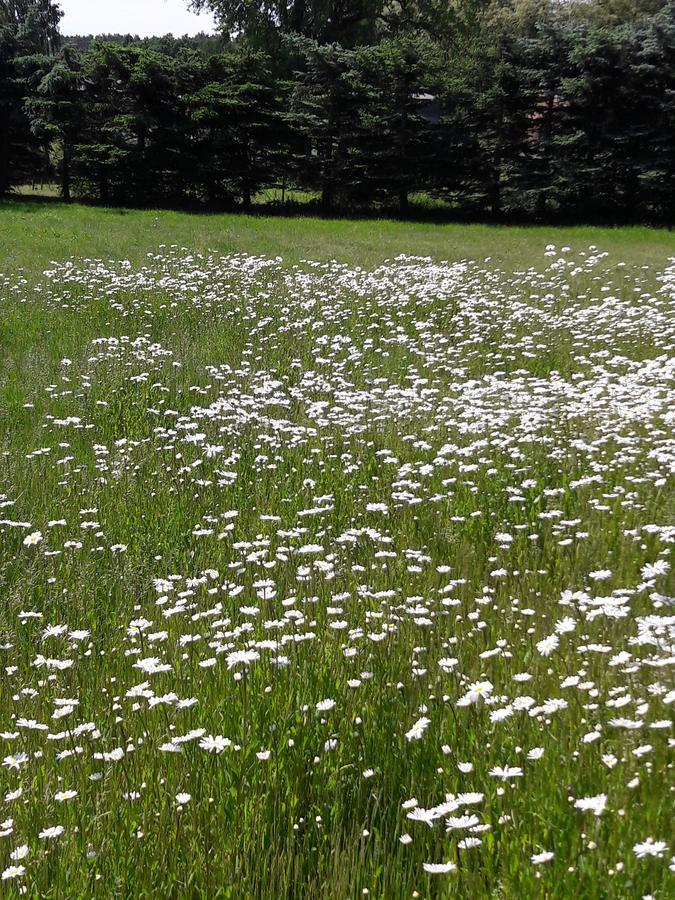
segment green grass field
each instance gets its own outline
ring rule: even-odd
[[[490,255],[494,264],[512,267],[540,265],[543,246],[551,241],[581,247],[594,243],[616,256],[636,264],[660,264],[675,253],[675,232],[642,227],[626,228],[576,227],[572,228],[415,224],[386,220],[332,220],[234,215],[202,215],[160,211],[128,211],[40,201],[16,200],[0,204],[3,267],[6,272],[22,267],[32,272],[53,259],[61,260],[72,255],[99,258],[127,258],[137,263],[161,244],[186,246],[192,253],[212,250],[222,253],[243,252],[283,257],[289,262],[305,259],[326,261],[333,259],[353,265],[373,266],[404,252],[443,260],[480,259]]]
[[[673,891],[672,766],[675,500],[675,236],[650,229],[518,228],[118,211],[27,200],[0,203],[0,891],[6,897],[455,898],[669,898]]]

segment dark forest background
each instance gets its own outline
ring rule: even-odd
[[[543,221],[565,220],[672,223],[675,186],[675,0],[595,0],[591,2],[512,0],[199,0],[191,5],[214,10],[223,30],[216,36],[141,39],[125,36],[62,38],[58,5],[50,0],[0,0],[0,196],[28,184],[57,183],[62,197],[120,205],[252,209],[266,201],[287,210],[293,202],[326,213],[396,212],[406,216],[425,209],[455,217]]]

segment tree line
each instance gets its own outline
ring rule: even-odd
[[[387,3],[380,9],[359,1],[357,18],[336,14],[334,5],[296,1],[283,12],[267,13],[267,5],[210,2],[224,25],[238,32],[230,41],[61,40],[58,9],[50,0],[0,0],[0,195],[26,183],[55,179],[65,200],[78,198],[114,204],[253,208],[262,192],[273,188],[282,201],[289,191],[304,191],[322,211],[396,210],[404,216],[420,196],[443,202],[455,216],[545,220],[593,220],[671,222],[675,187],[675,0],[582,5],[497,1],[448,6],[400,4],[407,21],[386,23]],[[246,9],[248,18],[236,20],[234,11]]]

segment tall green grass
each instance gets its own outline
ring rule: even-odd
[[[549,897],[669,897],[672,875],[672,668],[672,458],[673,242],[665,232],[571,229],[562,231],[196,216],[12,204],[0,208],[4,242],[0,266],[0,517],[0,762],[0,866],[3,895],[38,897]],[[491,682],[484,699],[465,706],[462,699],[476,682]],[[607,794],[601,815],[574,807],[577,801]],[[428,826],[409,813],[437,808],[451,802]],[[149,674],[134,666],[149,657],[170,668]],[[228,740],[220,753],[199,745],[209,734]],[[480,823],[446,827],[446,819],[475,814]],[[670,845],[640,858],[647,837]],[[437,875],[423,866],[448,861],[457,869]],[[238,662],[230,654],[247,649],[260,657]],[[427,257],[386,263],[401,252]],[[500,779],[496,766],[523,770]],[[559,637],[550,655],[541,640]]]

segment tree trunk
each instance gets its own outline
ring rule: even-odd
[[[306,0],[295,0],[290,17],[290,22],[291,26],[290,30],[299,34],[304,34],[306,11]]]
[[[65,139],[63,147],[63,153],[61,177],[61,185],[62,199],[66,202],[71,202],[71,150],[69,140]]]
[[[489,190],[490,196],[490,209],[493,217],[499,217],[501,214],[501,205],[502,201],[501,194],[502,148],[504,121],[504,110],[503,103],[500,98],[498,107],[496,128],[495,143],[492,159],[492,179]]]
[[[242,198],[244,208],[247,212],[251,210],[252,203],[250,169],[250,153],[248,143],[246,141],[245,148],[244,169],[242,183]]]
[[[321,196],[321,208],[324,213],[331,213],[333,206],[333,185],[327,181],[323,182]]]
[[[399,191],[398,203],[399,207],[399,214],[402,216],[406,216],[409,210],[409,197],[407,189],[404,188]]]
[[[495,176],[490,186],[490,210],[493,217],[498,218],[501,213],[501,192],[499,180],[499,174],[495,172]]]
[[[252,206],[252,201],[250,183],[249,177],[246,172],[243,179],[242,192],[242,196],[243,206],[246,211],[250,211]]]
[[[139,154],[139,158],[136,165],[135,194],[133,201],[136,203],[145,203],[149,187],[149,173],[147,170],[147,130],[145,124],[141,122],[137,128],[137,146]]]
[[[545,217],[547,206],[547,199],[545,191],[545,187],[551,185],[551,147],[553,127],[553,120],[555,96],[554,90],[552,88],[547,96],[545,117],[542,131],[543,145],[542,150],[545,163],[543,172],[544,184],[539,184],[539,190],[537,194],[536,211],[537,216],[541,218]]]
[[[409,124],[408,119],[408,107],[410,92],[410,80],[406,72],[400,74],[397,84],[397,101],[400,112],[398,142],[400,174],[405,181],[398,189],[399,215],[404,216],[408,213],[408,194],[409,176],[408,153]]]
[[[9,124],[7,116],[3,115],[0,119],[0,196],[7,194],[10,187],[10,178],[9,139]]]
[[[217,195],[216,180],[210,171],[206,178],[206,189],[208,202],[212,208],[215,207],[217,200]]]

